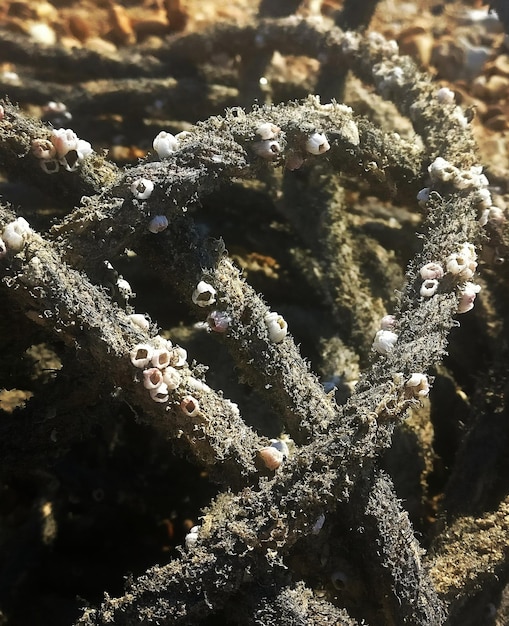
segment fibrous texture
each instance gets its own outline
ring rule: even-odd
[[[19,475],[37,485],[36,527],[30,540],[40,549],[58,545],[71,516],[61,500],[74,451],[91,446],[99,428],[103,458],[114,458],[119,448],[130,450],[144,478],[132,494],[123,476],[115,476],[116,504],[168,497],[159,483],[180,482],[193,463],[219,491],[198,505],[204,513],[178,549],[143,564],[124,588],[99,600],[80,593],[91,606],[71,618],[81,626],[105,624],[207,624],[216,615],[225,623],[277,625],[312,624],[459,624],[483,585],[495,594],[507,584],[507,480],[492,481],[507,452],[507,385],[504,381],[506,314],[501,313],[508,288],[494,265],[486,267],[480,299],[487,323],[475,340],[485,342],[483,393],[472,394],[471,407],[459,393],[453,365],[439,366],[449,350],[455,352],[457,314],[473,308],[482,247],[505,251],[505,221],[493,210],[488,181],[479,162],[467,112],[437,93],[439,87],[391,42],[375,32],[363,34],[377,2],[347,3],[334,20],[274,15],[264,2],[258,19],[245,26],[226,25],[166,41],[143,64],[129,58],[103,59],[82,50],[72,62],[82,78],[71,88],[60,74],[71,61],[58,46],[40,50],[48,75],[11,86],[0,116],[0,167],[9,178],[41,191],[54,208],[51,222],[29,208],[1,205],[0,292],[6,328],[23,328],[18,337],[6,331],[2,343],[10,368],[35,340],[53,349],[61,370],[36,385],[25,409],[8,415],[2,425],[3,479],[10,489]],[[45,101],[51,94],[88,118],[123,113],[124,99],[141,112],[150,98],[185,123],[161,135],[169,144],[130,166],[117,166],[100,151],[84,155],[73,144],[62,153],[54,130],[23,112],[12,101]],[[328,88],[343,95],[348,69],[369,89],[362,115],[346,104],[315,95],[282,103],[241,104],[261,94],[262,77],[276,49],[279,54],[306,56],[320,65],[317,87],[337,71]],[[433,447],[434,432],[456,443],[441,489],[444,501],[439,509],[430,477],[440,450]],[[198,68],[206,65],[210,51],[236,60],[225,76],[162,77],[168,67]],[[20,51],[17,37],[5,35],[0,49],[28,64],[37,50]],[[16,559],[24,543],[11,528],[10,559]],[[73,515],[91,525],[95,508],[84,514],[82,499]],[[21,586],[15,582],[4,597],[7,609]],[[478,483],[476,497],[466,503],[461,495]],[[170,457],[180,464],[171,473],[161,460]],[[134,301],[129,282],[144,293]],[[230,230],[242,232],[240,243],[229,238]],[[17,386],[27,387],[20,365]],[[266,253],[245,253],[249,245]],[[118,578],[135,568],[127,563]]]

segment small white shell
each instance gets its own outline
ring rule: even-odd
[[[61,158],[65,156],[69,151],[78,149],[78,138],[75,132],[71,129],[65,129],[61,128],[59,129],[53,129],[51,135],[50,139],[54,146],[58,157]]]
[[[393,315],[385,315],[380,321],[380,329],[383,330],[394,330],[397,321],[395,316]]]
[[[18,217],[17,219],[7,224],[4,229],[2,235],[3,240],[8,249],[12,250],[14,252],[19,252],[24,246],[28,237],[32,232],[29,223],[22,217]]]
[[[196,544],[198,540],[200,531],[200,526],[193,526],[190,530],[188,534],[186,536],[184,541],[185,541],[186,548],[189,550],[193,548]]]
[[[169,390],[174,390],[178,388],[181,383],[182,378],[179,372],[173,367],[170,366],[165,369],[163,375],[162,373],[163,380]]]
[[[503,210],[496,206],[492,206],[488,209],[486,219],[486,223],[489,222],[495,224],[503,224],[505,221],[505,214]]]
[[[186,416],[191,417],[196,417],[200,412],[199,401],[190,395],[187,395],[181,400],[180,405],[181,410]]]
[[[252,145],[253,151],[260,157],[267,160],[273,160],[277,158],[281,151],[281,147],[278,141],[271,139],[255,142]]]
[[[192,295],[192,299],[193,303],[201,307],[206,307],[216,302],[216,291],[214,287],[208,283],[204,281],[200,281],[197,286]]]
[[[420,288],[420,295],[424,297],[431,297],[435,294],[437,290],[440,282],[436,279],[426,279],[422,284]]]
[[[281,451],[272,446],[268,446],[259,450],[258,454],[267,469],[273,471],[277,469],[281,466],[283,462],[285,457]]]
[[[454,104],[455,100],[455,92],[446,87],[441,87],[436,93],[437,100],[442,104]]]
[[[176,346],[170,349],[170,365],[176,368],[184,367],[187,361],[187,351],[183,348],[179,346]]]
[[[287,323],[282,316],[275,312],[269,312],[265,317],[265,323],[268,331],[269,339],[275,343],[279,343],[283,341],[287,334],[288,328]]]
[[[280,132],[280,128],[270,122],[260,123],[255,133],[263,140],[269,140],[274,139],[279,132]]]
[[[474,303],[477,293],[479,293],[481,289],[480,286],[471,282],[466,282],[463,287],[461,294],[460,300],[458,306],[458,313],[460,314],[465,313],[469,311],[474,307]]]
[[[373,342],[372,349],[377,352],[381,354],[386,355],[391,352],[398,338],[397,334],[389,330],[379,330],[376,334]]]
[[[405,385],[411,392],[413,396],[420,397],[426,397],[429,393],[429,385],[428,381],[427,376],[421,373],[413,373],[410,378],[406,381]]]
[[[130,358],[133,365],[138,368],[145,368],[150,362],[154,351],[152,346],[148,344],[138,344],[130,351]]]
[[[170,365],[171,357],[171,352],[164,348],[154,350],[151,360],[153,366],[160,369],[163,369]]]
[[[158,368],[154,367],[143,371],[143,378],[144,376],[143,384],[145,388],[151,390],[159,388],[163,382],[163,374]]]
[[[80,139],[79,138],[76,150],[77,151],[78,159],[81,161],[91,154],[92,154],[93,150],[91,144],[87,141]]]
[[[450,163],[441,157],[437,157],[430,165],[428,169],[431,179],[433,183],[440,182],[448,182],[456,178],[459,173],[458,169]]]
[[[419,271],[420,275],[423,280],[436,279],[440,280],[444,275],[444,271],[442,267],[439,263],[431,262],[422,266]]]
[[[150,395],[152,399],[156,402],[160,403],[164,403],[168,401],[169,397],[167,385],[163,382],[160,386],[155,389],[150,390]]]
[[[139,200],[144,200],[149,198],[154,188],[154,183],[147,179],[138,179],[132,183],[130,189],[135,198]]]
[[[485,188],[477,189],[474,194],[474,198],[476,202],[479,209],[484,210],[489,209],[492,205],[492,199],[490,191]]]
[[[123,279],[124,278],[119,278],[117,281],[117,287],[121,295],[125,298],[130,298],[134,295],[131,287],[127,280]]]
[[[346,141],[352,145],[358,146],[360,142],[359,130],[357,125],[354,120],[350,119],[351,120],[347,120],[341,125],[340,130],[341,137]],[[326,151],[327,150],[323,150],[319,153]]]
[[[446,265],[447,271],[461,279],[467,280],[473,276],[477,267],[475,247],[469,243],[463,243],[458,253],[454,253],[448,256],[446,260]]]
[[[153,142],[153,148],[157,153],[160,159],[168,157],[174,152],[178,149],[179,144],[178,140],[174,135],[170,133],[165,131],[161,131],[155,138]]]
[[[6,246],[14,252],[18,252],[23,249],[24,243],[24,239],[22,235],[17,232],[14,226],[13,227],[14,221],[5,227],[2,235]]]
[[[53,159],[56,154],[56,150],[52,142],[47,139],[37,138],[32,141],[31,147],[31,151],[34,156],[39,159]]]
[[[135,326],[144,331],[148,331],[150,326],[149,322],[144,315],[140,314],[131,314],[127,316],[127,317],[132,325]]]
[[[314,132],[307,140],[305,146],[306,151],[311,154],[315,155],[319,155],[324,153],[330,149],[330,145],[325,134]]]
[[[157,215],[152,218],[149,223],[148,228],[149,232],[156,234],[162,232],[167,228],[169,223],[167,217],[163,215]]]

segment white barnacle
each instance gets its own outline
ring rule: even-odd
[[[130,352],[130,358],[132,363],[135,367],[143,369],[147,367],[151,360],[153,355],[154,350],[152,346],[148,344],[144,343],[142,344],[137,344]]]
[[[440,282],[436,279],[425,279],[421,285],[420,290],[420,295],[424,297],[430,298],[435,294],[437,290]]]
[[[344,33],[344,35],[341,44],[341,49],[344,54],[348,55],[358,51],[359,47],[360,47],[361,37],[359,33],[352,31],[348,31]]]
[[[277,158],[281,151],[281,146],[277,140],[271,139],[268,139],[260,141],[254,142],[252,145],[253,150],[257,156],[267,160],[273,160]]]
[[[273,124],[269,122],[263,122],[258,126],[256,130],[256,134],[263,140],[271,140],[275,138],[280,131],[280,128]]]
[[[173,367],[169,365],[164,371],[162,375],[163,376],[163,380],[169,390],[174,390],[178,388],[182,381],[182,378],[179,372]]]
[[[152,399],[156,402],[160,403],[164,403],[168,401],[169,397],[167,385],[163,382],[161,385],[154,389],[149,390],[150,395]]]
[[[325,134],[316,132],[309,136],[305,144],[305,148],[308,153],[315,155],[319,155],[324,153],[330,149],[330,145]]]
[[[174,346],[176,347],[169,348],[170,352],[170,365],[176,368],[180,368],[184,367],[187,361],[187,351],[180,346]]]
[[[194,548],[199,538],[200,526],[193,526],[189,532],[186,536],[184,540],[187,550]]]
[[[151,390],[159,388],[163,382],[163,375],[161,371],[157,367],[153,367],[143,371],[143,384],[146,389]]]
[[[165,131],[161,131],[155,138],[153,141],[153,148],[157,153],[160,159],[167,158],[178,149],[179,145],[179,141],[174,135],[170,133]]]
[[[397,320],[395,316],[393,315],[385,315],[380,321],[380,329],[382,330],[386,330],[393,331],[396,325]]]
[[[124,299],[128,299],[134,296],[132,289],[128,281],[122,278],[118,278],[116,284],[119,292]]]
[[[148,331],[150,326],[149,322],[145,316],[141,314],[131,314],[126,317],[132,325],[144,331]]]
[[[450,89],[446,87],[441,87],[435,94],[436,97],[439,103],[444,104],[455,104],[455,92]]]
[[[478,223],[482,226],[486,226],[488,223],[493,224],[502,225],[505,221],[505,214],[503,210],[498,207],[494,206],[490,206],[489,208],[484,210]]]
[[[472,278],[477,267],[475,247],[472,244],[465,242],[461,247],[457,253],[454,253],[448,256],[446,260],[446,267],[448,272],[456,276],[460,279],[467,280]]]
[[[412,373],[409,379],[405,382],[405,386],[408,392],[414,397],[426,397],[429,393],[429,386],[428,379],[426,375],[421,373]]]
[[[56,156],[56,151],[55,147],[51,141],[47,139],[37,138],[32,141],[31,148],[32,153],[36,158],[41,159],[52,159]]]
[[[80,166],[83,160],[93,152],[93,150],[90,143],[84,140],[78,139],[76,148],[68,151],[65,155],[61,156],[58,162],[63,166],[66,171],[73,172]]]
[[[148,227],[149,232],[156,234],[162,232],[167,228],[169,223],[167,217],[163,215],[155,215],[150,221]]]
[[[419,271],[420,275],[423,280],[431,280],[435,279],[440,280],[444,275],[444,271],[442,267],[439,263],[433,262],[429,262],[422,266]]]
[[[22,217],[18,217],[17,219],[7,224],[4,229],[2,235],[3,241],[8,250],[15,252],[18,252],[22,250],[26,242],[32,231],[28,222]]]
[[[288,331],[288,327],[287,323],[282,316],[275,312],[270,312],[266,314],[264,319],[267,329],[270,341],[275,343],[279,343],[283,341],[286,336]]]
[[[479,285],[467,281],[464,284],[460,293],[460,299],[458,305],[458,313],[460,314],[465,313],[471,310],[474,306],[474,302],[477,294],[480,292],[481,288]]]
[[[485,189],[489,184],[487,177],[482,172],[482,166],[473,166],[466,170],[459,170],[453,181],[456,188],[460,190],[469,189]]]
[[[135,198],[139,200],[144,200],[149,198],[154,188],[154,183],[147,179],[142,178],[134,181],[131,186],[130,189]]]
[[[165,348],[159,348],[154,350],[151,358],[151,362],[153,366],[160,369],[164,369],[170,365],[171,355],[170,351]]]
[[[191,395],[187,395],[181,400],[180,405],[181,412],[185,415],[189,417],[194,417],[200,414],[200,408],[198,400]]]
[[[87,141],[79,138],[76,150],[78,158],[81,161],[93,153],[92,145]]]
[[[492,200],[490,191],[484,187],[475,191],[473,196],[479,210],[483,210],[488,209],[492,206]]]
[[[59,129],[53,129],[51,135],[50,139],[56,151],[57,156],[59,159],[65,156],[72,150],[77,150],[79,138],[72,129],[65,129],[61,128]]]
[[[442,182],[448,182],[453,180],[459,175],[459,170],[449,162],[441,157],[437,157],[430,165],[428,169],[431,179],[433,183]]]
[[[204,281],[200,281],[197,286],[192,295],[192,299],[193,303],[201,307],[206,307],[216,302],[216,291],[214,287],[208,283]]]
[[[376,334],[372,345],[372,349],[377,352],[381,354],[386,355],[393,350],[398,338],[398,335],[390,330],[379,330]]]

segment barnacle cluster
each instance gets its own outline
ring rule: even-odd
[[[93,151],[90,143],[82,139],[78,138],[77,134],[71,129],[58,128],[60,129],[53,129],[48,139],[37,138],[32,140],[32,154],[39,160],[40,166],[45,173],[52,174],[57,173],[62,166],[68,173],[77,170],[83,162]]]
[[[142,370],[143,385],[148,391],[152,400],[158,403],[168,403],[170,392],[175,390],[182,384],[182,376],[180,371],[187,363],[187,353],[185,349],[179,346],[174,346],[172,342],[157,335],[150,343],[137,344],[130,352],[131,363],[137,368]]]

